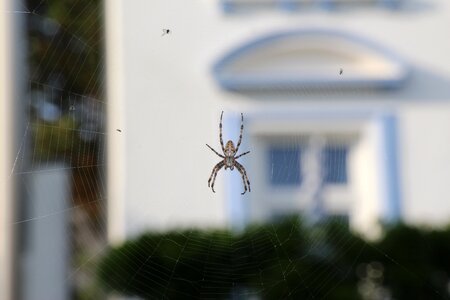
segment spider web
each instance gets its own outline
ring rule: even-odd
[[[12,224],[18,235],[18,289],[15,293],[19,299],[80,299],[97,298],[103,295],[95,284],[95,260],[106,248],[106,231],[105,218],[106,210],[105,143],[107,134],[106,127],[104,84],[102,5],[101,1],[70,1],[31,0],[14,2],[15,9],[1,14],[15,14],[22,20],[23,29],[28,38],[24,51],[29,63],[24,95],[26,96],[19,109],[24,113],[19,127],[23,132],[16,132],[18,147],[12,166],[10,176],[19,186],[19,210]]]
[[[28,33],[36,49],[28,49],[31,63],[28,83],[27,116],[23,124],[24,132],[19,135],[19,149],[14,159],[11,175],[20,185],[22,192],[21,210],[13,223],[20,235],[20,285],[25,287],[19,295],[24,299],[38,299],[39,288],[28,288],[36,279],[52,272],[59,274],[52,266],[63,266],[63,278],[58,283],[67,299],[101,299],[107,296],[96,282],[98,262],[108,249],[106,222],[106,184],[105,140],[112,134],[121,134],[114,129],[107,129],[105,115],[107,102],[104,96],[104,55],[101,49],[103,27],[96,21],[103,16],[102,5],[97,1],[94,6],[86,5],[84,1],[60,1],[62,7],[49,0],[35,1],[29,0],[14,11],[2,12],[27,15]],[[158,239],[149,239],[140,244],[133,244],[124,251],[132,270],[124,269],[118,274],[105,273],[111,277],[110,288],[125,294],[133,293],[151,298],[172,299],[192,296],[184,285],[193,286],[200,298],[272,299],[274,291],[282,290],[285,299],[301,296],[307,299],[319,299],[338,295],[334,292],[345,289],[347,279],[356,276],[355,272],[361,257],[373,246],[340,230],[348,225],[346,216],[335,218],[326,210],[324,190],[330,186],[346,185],[348,178],[346,145],[339,139],[324,139],[310,135],[291,135],[266,139],[267,145],[261,185],[264,181],[271,188],[274,195],[305,187],[305,205],[297,208],[294,214],[303,216],[300,223],[297,219],[285,222],[283,218],[292,214],[293,210],[275,206],[280,199],[272,195],[267,198],[270,203],[264,225],[247,232],[247,239],[226,231],[216,231],[212,236],[192,230],[179,229]],[[242,188],[240,175],[218,174],[216,190],[224,189],[227,184]],[[224,140],[237,140],[240,127],[225,125]],[[203,256],[187,261],[182,258],[201,247]],[[254,150],[245,135],[241,151]],[[49,257],[46,253],[54,242],[57,256]],[[286,246],[302,245],[302,250],[294,254]],[[261,188],[253,178],[248,169],[253,191]],[[389,254],[375,249],[379,255],[397,263]],[[310,234],[298,236],[302,228],[310,228]],[[187,269],[189,276],[180,276],[179,269]],[[242,285],[244,275],[253,279]],[[243,161],[244,166],[252,161],[247,156]],[[248,210],[252,205],[261,199],[251,199]],[[366,267],[378,268],[369,261]],[[71,17],[63,20],[57,18],[66,15]],[[162,265],[159,259],[171,261]],[[220,149],[217,144],[211,144],[216,150]],[[227,256],[220,262],[216,257]],[[377,299],[369,295],[363,299]],[[233,181],[224,181],[228,175]],[[241,254],[242,248],[250,251]],[[117,261],[119,271],[123,266]],[[344,264],[350,253],[351,259]]]

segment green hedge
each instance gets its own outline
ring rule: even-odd
[[[266,299],[449,299],[448,287],[450,274],[450,230],[430,231],[399,225],[387,229],[384,238],[376,242],[368,242],[352,234],[342,223],[330,221],[306,227],[298,218],[290,218],[277,223],[249,227],[241,234],[225,231],[211,231],[188,230],[163,233],[148,233],[117,248],[111,249],[99,263],[98,276],[105,290],[152,299],[249,299],[253,296]]]

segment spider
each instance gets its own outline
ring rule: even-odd
[[[250,192],[250,183],[246,173],[245,168],[236,160],[240,157],[250,153],[250,151],[248,151],[236,156],[237,153],[242,140],[243,128],[244,130],[243,121],[243,115],[241,112],[241,123],[240,134],[238,142],[235,149],[234,143],[230,140],[224,145],[222,135],[222,121],[223,111],[222,111],[220,119],[219,129],[220,131],[219,137],[222,150],[224,155],[223,156],[206,143],[206,146],[209,147],[215,154],[224,159],[215,165],[208,181],[208,187],[210,187],[215,194],[214,188],[215,180],[218,172],[222,167],[229,168],[233,171],[235,166],[241,174],[244,185],[244,190],[241,194],[245,194],[247,190]]]

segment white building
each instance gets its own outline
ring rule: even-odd
[[[208,1],[141,0],[130,2],[116,0],[106,2],[109,112],[110,133],[121,127],[122,134],[109,134],[109,218],[111,239],[120,239],[147,229],[163,229],[175,226],[223,225],[240,226],[249,222],[270,219],[284,214],[302,212],[314,218],[329,215],[345,216],[353,228],[369,235],[376,234],[378,221],[402,219],[407,222],[445,225],[450,218],[450,186],[447,181],[450,176],[450,70],[448,29],[450,24],[450,3],[445,0],[430,3],[387,1],[252,1],[248,0]],[[221,171],[218,176],[215,195],[206,185],[213,166],[221,159],[205,147],[206,142],[218,150],[219,116],[224,110],[224,139],[236,142],[239,135],[240,112],[244,113],[244,139],[240,150],[252,152],[241,159],[250,178],[252,191],[242,196],[243,184],[239,172]],[[162,34],[168,27],[170,34]]]

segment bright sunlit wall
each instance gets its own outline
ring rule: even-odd
[[[446,58],[450,45],[445,36],[445,22],[450,16],[449,2],[439,0],[434,6],[410,7],[395,12],[371,7],[325,13],[319,9],[289,14],[273,10],[250,14],[224,14],[218,1],[187,2],[183,1],[134,1],[131,5],[122,1],[107,2],[108,38],[108,88],[110,100],[110,128],[121,128],[123,132],[110,138],[110,161],[116,166],[110,166],[110,226],[117,235],[135,234],[147,228],[165,228],[178,225],[221,225],[247,222],[254,212],[251,207],[271,211],[275,203],[263,208],[257,197],[265,188],[258,185],[258,149],[252,134],[259,135],[252,128],[255,114],[271,115],[271,111],[296,112],[298,119],[311,117],[312,111],[325,115],[338,111],[348,115],[360,111],[368,116],[361,127],[353,127],[349,132],[358,136],[359,149],[349,162],[360,161],[355,168],[351,162],[349,180],[352,184],[352,196],[347,208],[355,226],[370,229],[381,218],[400,217],[410,222],[444,224],[450,216],[450,207],[441,196],[450,194],[446,180],[450,174],[449,144],[445,140],[445,129],[450,127],[449,85],[450,67]],[[409,64],[411,74],[398,90],[387,92],[356,93],[349,95],[326,92],[320,97],[301,94],[270,99],[267,95],[256,96],[223,90],[213,76],[212,68],[226,53],[257,38],[273,33],[308,28],[329,28],[364,38],[396,53]],[[248,130],[244,134],[244,150],[255,151],[246,160],[253,191],[241,198],[242,183],[238,173],[221,172],[218,176],[215,195],[207,187],[207,179],[218,158],[205,147],[205,142],[218,149],[218,123],[221,110],[225,110],[223,138],[237,140],[239,129],[239,112],[248,117]],[[322,125],[332,128],[337,124],[326,120]],[[172,34],[162,35],[164,28],[169,28]],[[411,20],[419,14],[423,14],[423,18]],[[303,127],[313,126],[315,121]]]

